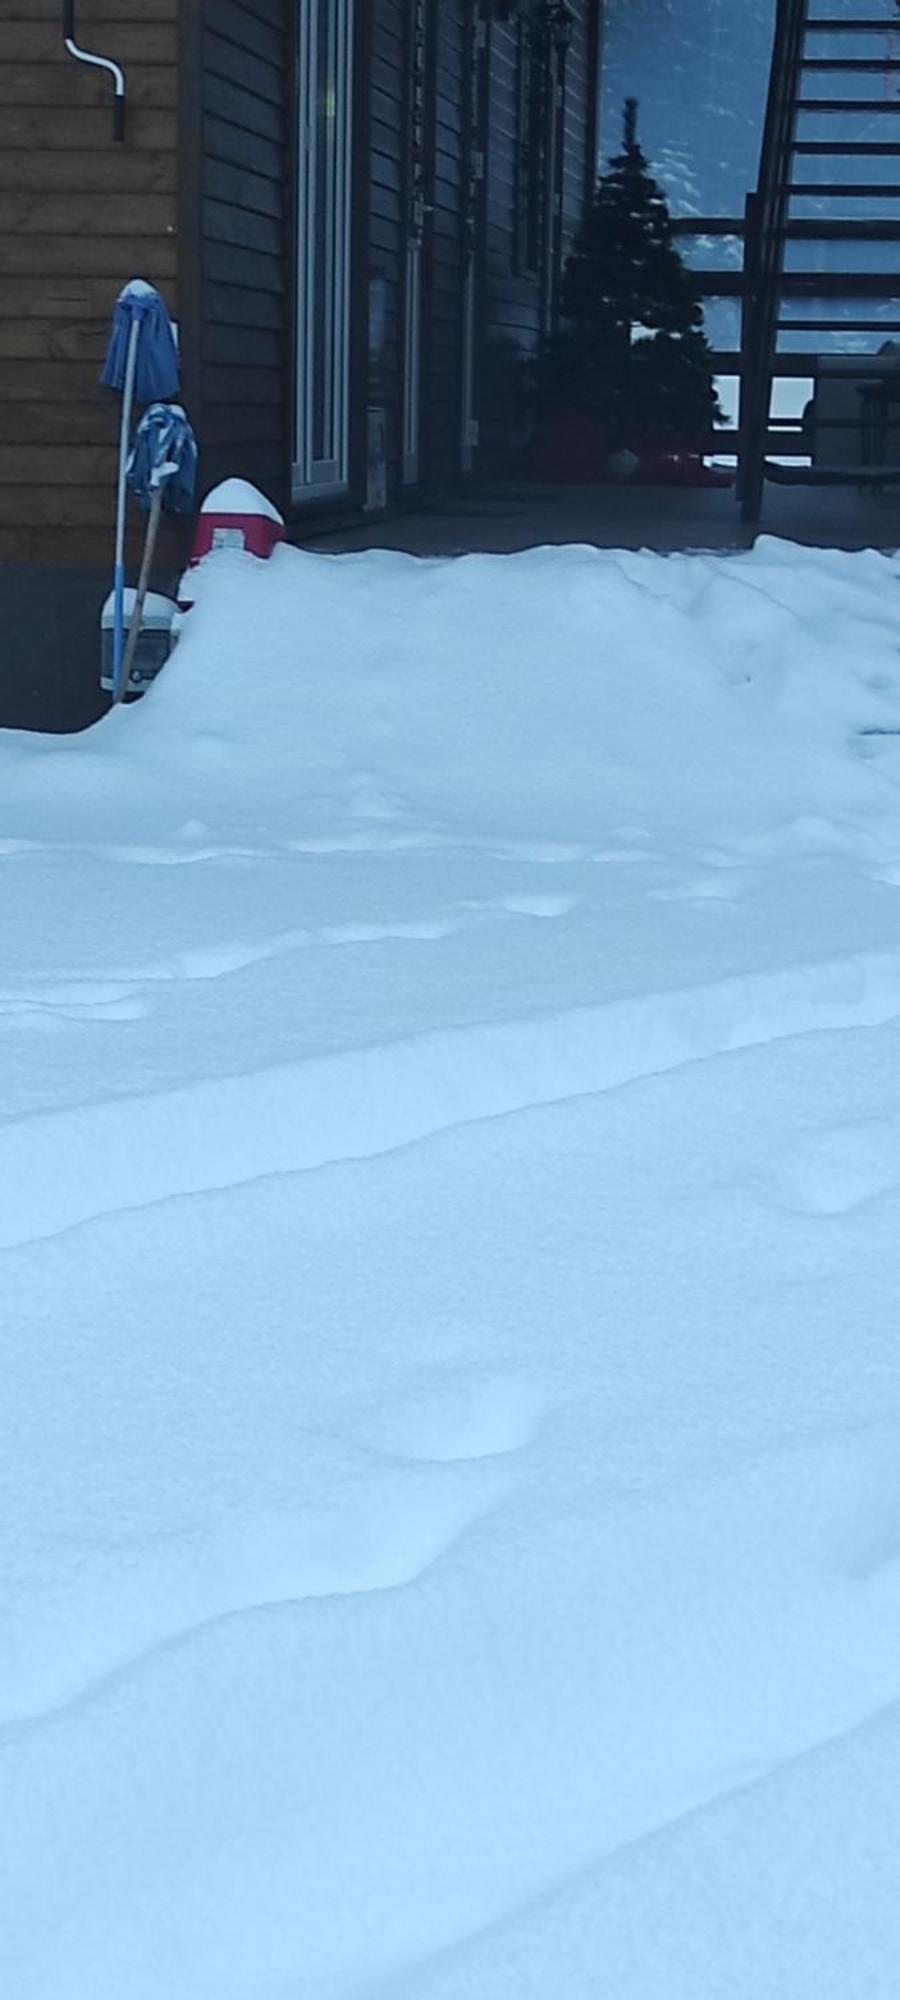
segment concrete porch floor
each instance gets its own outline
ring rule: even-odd
[[[648,549],[665,554],[681,550],[749,548],[759,532],[806,544],[851,550],[872,547],[893,552],[900,544],[900,493],[860,494],[853,488],[767,487],[762,522],[758,530],[743,526],[732,488],[709,489],[602,486],[543,486],[511,483],[482,488],[366,525],[306,538],[299,531],[294,538],[302,547],[335,553],[382,547],[427,556],[451,556],[471,552],[509,553],[545,544],[581,543],[606,548]]]

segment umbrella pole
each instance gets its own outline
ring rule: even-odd
[[[163,502],[163,488],[161,484],[154,491],[147,527],[142,563],[121,674],[114,684],[113,705],[119,703],[126,693],[142,624],[143,612],[148,590],[151,569],[160,522]]]
[[[113,667],[114,701],[121,696],[125,634],[124,623],[126,495],[126,477],[141,321],[135,316],[130,332],[121,415],[117,503],[114,582]]]

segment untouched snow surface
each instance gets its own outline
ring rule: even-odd
[[[0,1990],[12,2000],[792,2000],[894,2000],[900,1947],[900,565],[761,542],[750,556],[658,558],[575,549],[431,564],[389,554],[212,558],[180,652],[147,701],[76,740],[0,738],[2,957],[0,1617]]]

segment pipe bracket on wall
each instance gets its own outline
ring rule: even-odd
[[[126,75],[122,67],[112,59],[89,52],[78,44],[75,14],[75,0],[63,0],[63,41],[68,54],[75,60],[106,72],[112,76],[114,85],[114,113],[113,136],[116,141],[123,141],[125,137],[126,93]]]

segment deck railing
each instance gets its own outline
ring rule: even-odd
[[[770,409],[772,376],[776,350],[780,286],[782,282],[798,92],[797,81],[809,0],[778,0],[773,49],[757,189],[746,197],[740,383],[738,495],[745,519],[757,519],[760,513]]]

